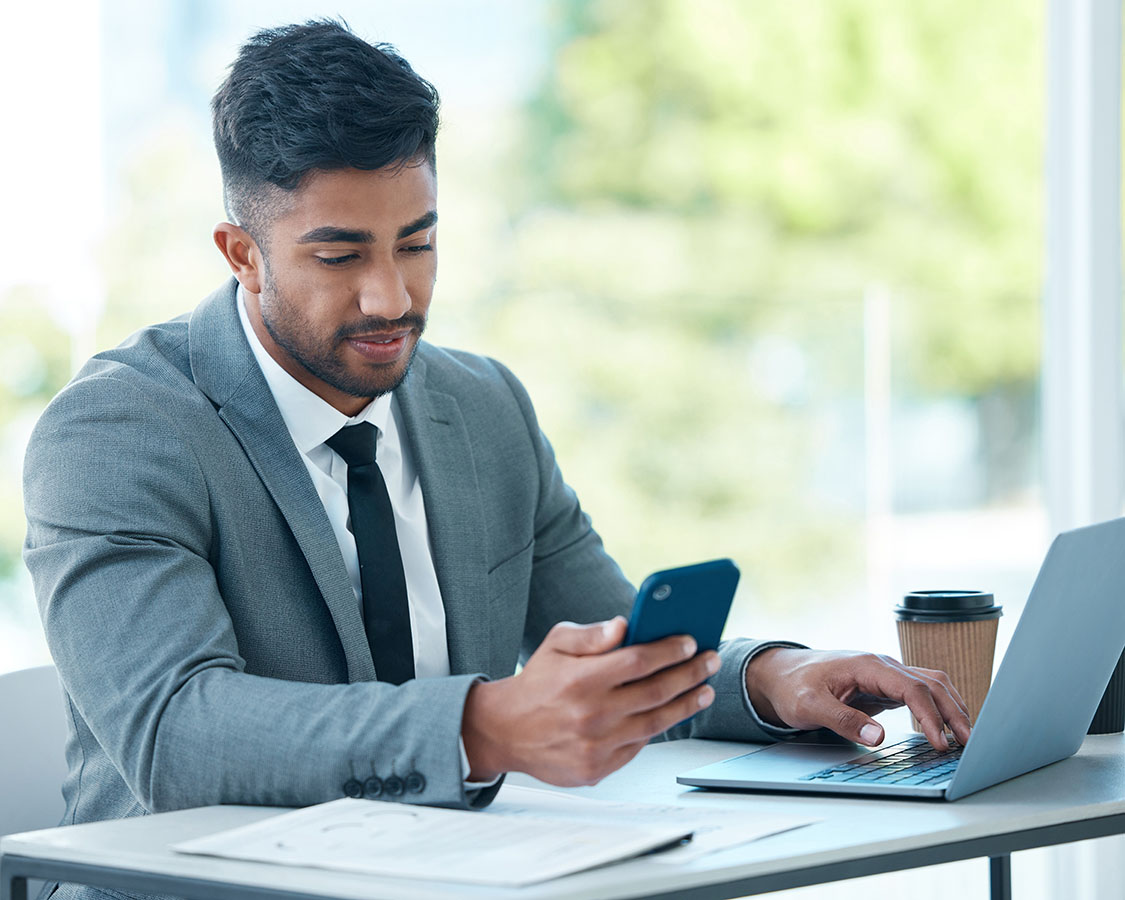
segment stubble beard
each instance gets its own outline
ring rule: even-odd
[[[373,399],[394,391],[402,384],[409,372],[426,326],[426,318],[412,311],[394,321],[379,317],[369,317],[338,329],[328,346],[318,345],[302,336],[313,335],[317,332],[302,315],[298,305],[277,288],[267,267],[259,307],[262,322],[273,341],[309,373],[335,390],[358,398]],[[340,357],[348,338],[383,331],[398,330],[408,326],[414,331],[415,339],[405,364],[383,367],[360,374],[351,371]]]

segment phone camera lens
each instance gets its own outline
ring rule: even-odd
[[[652,595],[654,600],[661,601],[666,599],[672,594],[672,589],[670,585],[666,584],[662,584],[655,588]]]

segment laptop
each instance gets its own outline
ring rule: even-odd
[[[956,799],[1073,755],[1079,748],[1125,644],[1125,517],[1060,534],[1050,547],[967,745],[939,753],[920,734],[889,739],[874,750],[824,732],[815,732],[687,772],[677,777],[679,784],[707,788],[828,793]]]

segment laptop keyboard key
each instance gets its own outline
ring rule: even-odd
[[[924,737],[917,737],[871,752],[841,764],[804,776],[799,780],[859,784],[931,784],[948,780],[959,761],[961,747],[956,745],[950,751],[939,751],[932,747]]]

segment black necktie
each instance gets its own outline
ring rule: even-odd
[[[347,477],[349,512],[359,560],[364,625],[379,680],[398,685],[415,677],[414,661],[406,584],[391,504],[385,482],[375,459],[377,429],[368,422],[344,427],[325,443],[342,457],[348,465]]]

